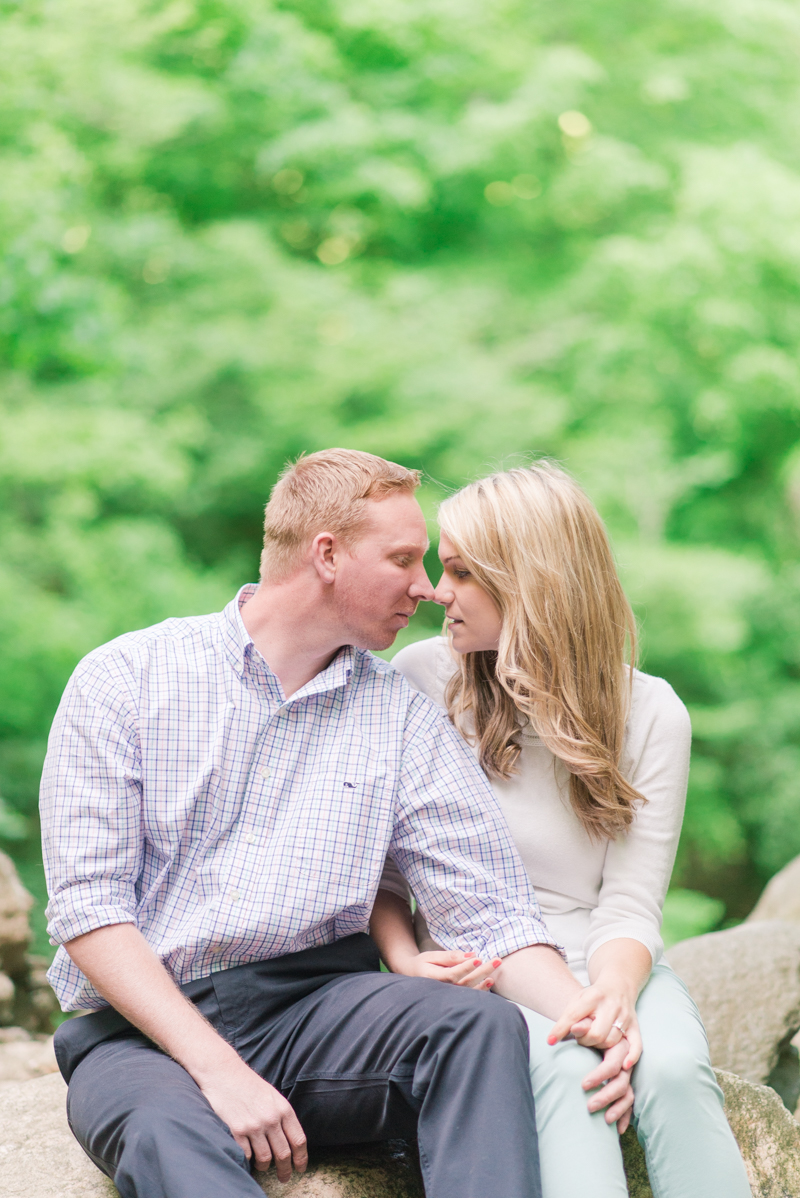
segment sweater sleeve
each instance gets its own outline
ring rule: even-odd
[[[685,804],[691,741],[691,727],[687,709],[665,680],[637,674],[626,746],[626,776],[648,801],[639,806],[628,834],[608,843],[598,904],[591,914],[585,949],[586,962],[601,945],[620,937],[639,941],[649,949],[654,965],[664,951],[660,933],[663,906],[677,850]]]
[[[454,667],[450,657],[445,637],[438,636],[413,643],[398,652],[392,660],[392,666],[400,671],[405,677],[412,689],[426,695],[441,707],[445,707],[444,692],[447,680]]]

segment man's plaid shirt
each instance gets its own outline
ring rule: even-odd
[[[295,952],[365,931],[387,851],[405,875],[439,944],[501,957],[530,944],[554,944],[542,921],[532,889],[490,786],[458,734],[431,700],[413,692],[398,671],[365,651],[344,647],[326,669],[288,699],[247,633],[239,609],[255,588],[245,587],[221,614],[173,620],[123,636],[91,653],[80,663],[66,689],[54,722],[43,776],[41,804],[50,937],[59,945],[103,925],[134,922],[179,984],[240,964]],[[48,976],[66,1010],[106,1005],[61,947]]]

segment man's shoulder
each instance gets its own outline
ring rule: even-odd
[[[78,667],[79,671],[91,671],[95,669],[113,669],[115,665],[139,665],[151,658],[177,651],[184,656],[193,648],[200,649],[211,645],[219,639],[223,613],[218,612],[203,615],[186,617],[171,617],[145,628],[124,633],[94,649],[83,658]]]
[[[397,673],[390,664],[370,651],[355,648],[353,652],[354,656],[354,679],[359,686],[376,693],[381,693],[399,699],[407,700],[410,691],[402,676],[398,682]]]
[[[402,706],[404,710],[423,711],[435,718],[442,715],[441,710],[426,696],[417,692],[409,683],[405,676],[390,663],[377,657],[372,652],[356,649],[354,653],[356,662],[355,678],[364,691],[374,697],[381,695],[394,706]]]

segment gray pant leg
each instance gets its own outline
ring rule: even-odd
[[[67,1107],[71,1129],[94,1163],[111,1177],[123,1198],[261,1198],[263,1193],[250,1174],[248,1161],[224,1122],[214,1112],[187,1071],[141,1037],[126,1037],[98,1045],[75,1069],[69,1085]]]
[[[504,1198],[540,1198],[535,1120],[529,1079],[527,1029],[518,1009],[496,997],[420,979],[403,978],[370,970],[343,972],[337,966],[353,957],[354,946],[341,941],[333,946],[220,972],[183,989],[256,1072],[280,1089],[293,1105],[311,1144],[344,1144],[418,1135],[427,1198],[482,1198],[501,1191]],[[187,1073],[137,1033],[116,1013],[109,1010],[61,1025],[55,1041],[60,1065],[70,1084],[69,1110],[74,1133],[91,1156],[115,1181],[125,1198],[203,1198],[207,1195],[257,1196],[260,1192],[246,1171],[244,1156]]]
[[[539,1198],[540,1188],[536,1128],[528,1066],[528,1031],[517,1007],[495,996],[421,979],[366,972],[340,978],[295,1003],[266,1031],[258,1019],[261,964],[213,977],[220,1014],[227,1027],[236,1026],[234,1045],[251,1067],[282,1090],[295,1109],[311,1145],[342,1144],[417,1135],[427,1198],[482,1198],[497,1192],[505,1198]]]

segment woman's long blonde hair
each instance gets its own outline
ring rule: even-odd
[[[498,650],[463,654],[445,695],[451,719],[462,734],[478,745],[480,763],[489,776],[507,778],[514,772],[519,754],[520,714],[529,720],[533,730],[570,771],[570,804],[592,838],[615,838],[630,827],[637,804],[646,800],[621,774],[620,765],[636,649],[636,622],[619,579],[605,528],[596,508],[574,480],[552,462],[541,460],[526,468],[515,468],[472,483],[445,501],[439,510],[440,526],[476,580],[492,596],[503,618]]]

